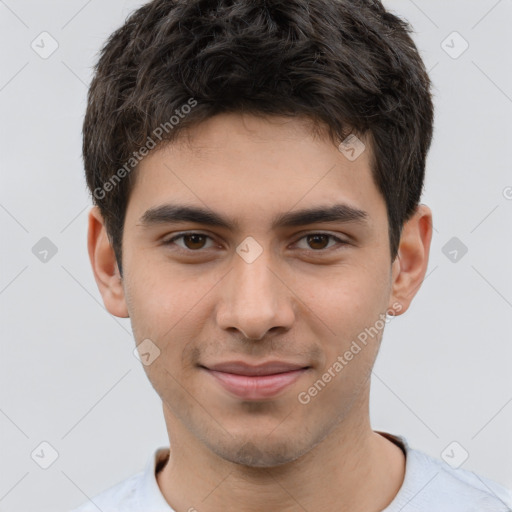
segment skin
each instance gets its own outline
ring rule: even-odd
[[[144,370],[161,399],[171,448],[169,460],[156,479],[164,497],[176,511],[258,510],[379,512],[392,501],[404,480],[405,461],[401,449],[371,429],[369,418],[370,374],[381,343],[382,329],[306,405],[298,400],[298,394],[309,389],[350,347],[359,334],[373,325],[390,308],[403,315],[425,276],[432,233],[432,214],[423,204],[403,227],[398,257],[391,262],[385,202],[372,179],[370,168],[371,145],[352,163],[324,136],[314,135],[305,119],[222,114],[201,123],[176,141],[149,154],[140,164],[127,209],[123,239],[123,275],[121,279],[99,210],[95,206],[89,214],[89,253],[95,277],[108,311],[119,317],[130,317],[137,344],[148,338],[160,349],[160,355]],[[210,374],[198,366],[239,359],[253,364],[277,359],[309,366],[308,370],[277,396],[248,402],[225,391]],[[209,226],[193,222],[146,224],[141,219],[147,210],[170,202],[205,207],[237,223],[236,230]],[[366,212],[366,222],[318,222],[307,225],[272,229],[272,219],[281,213],[342,203]],[[235,250],[250,235],[256,240],[263,252],[249,264]],[[170,238],[186,231],[203,234],[206,238],[182,238],[166,244]],[[346,243],[327,237],[306,237],[317,232],[335,236]]]

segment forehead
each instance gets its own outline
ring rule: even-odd
[[[262,221],[275,219],[277,214],[293,209],[342,203],[373,215],[385,214],[384,202],[374,183],[370,167],[371,147],[362,137],[358,149],[365,148],[354,160],[347,157],[352,155],[339,150],[328,137],[313,133],[311,125],[302,118],[260,117],[237,114],[220,114],[189,129],[175,141],[156,151],[150,153],[139,165],[130,201],[139,211],[167,203],[189,203],[220,211],[241,221],[246,217],[257,217]]]

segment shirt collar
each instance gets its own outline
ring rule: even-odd
[[[165,499],[159,487],[156,477],[157,469],[162,468],[169,456],[170,450],[165,447],[160,447],[150,456],[144,470],[139,496],[140,496],[139,509],[145,512],[174,512]]]

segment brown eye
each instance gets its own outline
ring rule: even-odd
[[[304,236],[296,242],[298,248],[306,251],[322,253],[341,248],[349,243],[329,233],[312,233]]]
[[[206,245],[209,239],[211,243],[211,237],[207,235],[200,233],[183,233],[170,239],[163,243],[170,246],[175,245],[179,248],[183,250],[192,252],[197,251],[211,247]]]
[[[317,250],[321,250],[326,248],[328,244],[330,236],[325,234],[315,234],[311,235],[307,235],[307,242],[309,246],[313,249]]]
[[[191,234],[189,235],[184,235],[183,238],[184,243],[187,248],[192,250],[196,249],[200,249],[204,247],[205,243],[207,237],[205,235],[195,234]]]

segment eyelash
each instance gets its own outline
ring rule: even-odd
[[[345,241],[336,236],[329,233],[319,232],[311,232],[304,235],[295,242],[296,243],[310,236],[319,235],[323,235],[328,237],[338,243],[338,249],[344,246],[349,244]],[[164,240],[164,245],[172,245],[176,240],[184,238],[186,236],[195,235],[199,235],[207,238],[213,240],[211,236],[205,234],[200,232],[190,231],[192,232],[187,232],[181,233],[165,241]],[[318,254],[324,253],[332,249],[333,246],[330,247],[316,250],[312,249],[303,249],[301,250],[313,253]],[[178,246],[179,250],[192,254],[195,253],[199,253],[205,250],[205,248],[198,249],[196,250],[185,248]]]

